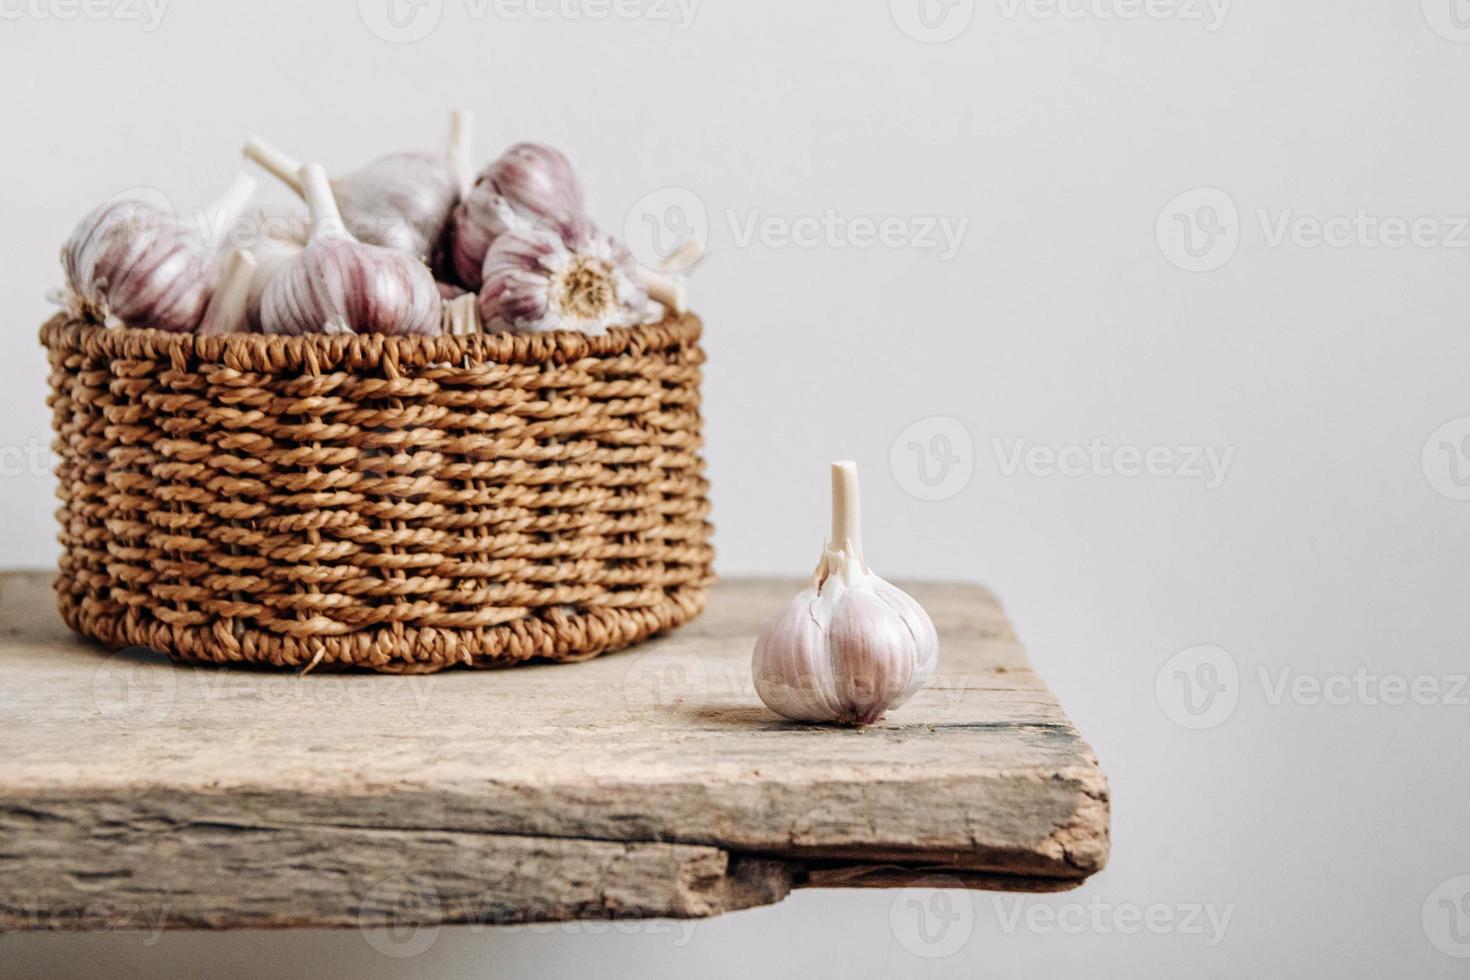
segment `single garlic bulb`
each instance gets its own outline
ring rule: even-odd
[[[532,143],[517,143],[484,170],[454,210],[449,229],[449,258],[453,273],[464,286],[473,291],[480,289],[487,254],[494,241],[507,231],[543,223],[557,224],[581,219],[583,210],[582,191],[570,164],[563,154],[551,147]]]
[[[241,245],[248,250],[254,260],[253,270],[246,301],[245,330],[260,332],[260,310],[265,289],[287,262],[301,253],[311,235],[310,215],[298,209],[275,206],[262,206],[248,212],[246,225],[253,230],[253,235]]]
[[[102,205],[81,221],[63,247],[62,260],[72,314],[112,326],[122,325],[178,332],[194,331],[202,318],[219,271],[215,244],[207,240],[203,229],[221,229],[232,225],[255,189],[255,179],[241,173],[195,226],[188,226],[171,213],[143,200],[121,199]]]
[[[261,301],[261,325],[265,332],[278,334],[337,333],[438,334],[441,322],[441,297],[428,267],[401,251],[358,241],[346,231],[323,169],[317,163],[304,166],[301,176],[313,222],[312,238],[299,254],[285,262],[268,284]]]
[[[252,284],[257,268],[257,258],[250,252],[239,248],[233,250],[226,261],[224,272],[196,332],[200,335],[207,336],[249,331],[248,302]]]
[[[416,152],[393,153],[380,157],[355,172],[331,181],[331,188],[348,232],[363,242],[397,249],[427,261],[443,235],[452,210],[459,199],[466,152],[460,143],[468,138],[469,120],[458,113],[451,120],[451,144],[447,156]],[[299,180],[300,163],[261,139],[252,136],[243,149],[244,153],[304,197],[305,189]]]
[[[543,225],[507,231],[496,239],[485,258],[484,278],[479,294],[479,310],[483,329],[534,332],[565,329],[601,335],[609,328],[656,321],[663,316],[662,306],[650,299],[629,251],[615,239],[583,221],[561,229]]]
[[[910,596],[868,570],[862,559],[859,531],[857,475],[854,462],[839,462],[832,465],[833,514],[832,531],[810,588],[802,592],[762,630],[755,647],[752,670],[755,688],[762,701],[776,713],[798,721],[867,725],[879,720],[887,710],[903,704],[931,678],[937,664],[938,636],[930,617]]]

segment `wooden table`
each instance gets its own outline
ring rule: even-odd
[[[1095,757],[1031,668],[998,602],[978,586],[911,585],[940,628],[942,673],[930,687],[873,729],[849,730],[786,724],[759,704],[748,673],[757,625],[799,589],[794,581],[726,580],[696,623],[635,649],[580,664],[418,676],[310,675],[175,666],[144,650],[112,655],[74,636],[58,621],[47,574],[4,573],[0,589],[0,929],[163,928],[375,925],[410,921],[503,923],[605,917],[700,917],[779,901],[794,887],[945,885],[1008,890],[1066,890],[1103,867],[1108,853],[1109,790]]]

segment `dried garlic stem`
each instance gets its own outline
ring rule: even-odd
[[[274,146],[252,135],[243,148],[243,154],[292,188],[299,195],[304,195],[304,189],[298,176],[302,164]]]
[[[861,561],[860,517],[858,480],[856,463],[852,461],[837,461],[831,465],[832,497],[832,521],[829,551],[848,551],[851,556]]]
[[[309,163],[297,170],[296,178],[302,188],[312,220],[312,241],[341,238],[350,238],[345,226],[328,178],[323,167],[316,163]]]
[[[252,282],[257,266],[257,261],[254,255],[242,249],[234,249],[230,254],[220,283],[211,299],[197,333],[208,336],[237,332],[248,332],[250,328],[247,319],[248,300]]]
[[[257,187],[257,181],[249,174],[239,173],[232,181],[216,201],[207,209],[212,222],[212,227],[227,229],[237,219],[248,203]]]
[[[476,179],[471,160],[471,146],[473,142],[474,117],[471,112],[463,110],[451,111],[448,162],[457,182],[460,198],[466,195]]]

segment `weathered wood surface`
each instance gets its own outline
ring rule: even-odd
[[[965,887],[1054,890],[1073,886],[1105,864],[1108,846],[1108,791],[1097,761],[1029,665],[998,603],[978,586],[912,585],[941,631],[941,674],[934,684],[874,728],[859,731],[792,725],[767,712],[754,694],[747,667],[756,628],[798,588],[792,581],[732,580],[717,586],[705,616],[669,636],[585,663],[418,676],[312,675],[176,666],[144,650],[110,655],[70,634],[56,616],[47,575],[9,572],[0,585],[0,929],[96,928],[134,917],[168,927],[334,926],[392,921],[507,922],[594,917],[704,916],[779,900],[793,887],[891,887],[944,878]]]

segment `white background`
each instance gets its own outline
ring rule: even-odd
[[[692,976],[1465,975],[1435,887],[1470,870],[1470,706],[1271,701],[1281,674],[1429,676],[1447,688],[1470,667],[1470,504],[1452,499],[1466,425],[1425,444],[1441,424],[1470,415],[1470,235],[1454,219],[1470,213],[1470,30],[1454,31],[1450,0],[1240,0],[1218,22],[1204,5],[1070,0],[1068,17],[1012,0],[959,0],[945,25],[966,28],[946,44],[911,38],[916,0],[852,1],[705,0],[682,31],[674,19],[511,16],[447,0],[423,40],[392,44],[372,34],[355,2],[172,2],[158,24],[62,16],[64,0],[0,0],[0,132],[5,133],[0,291],[7,329],[0,366],[4,565],[42,567],[54,562],[52,479],[26,462],[24,448],[48,442],[44,357],[34,338],[59,275],[56,249],[82,211],[121,188],[152,184],[190,206],[214,195],[239,165],[236,148],[253,131],[342,172],[384,150],[439,146],[449,106],[477,111],[482,159],[525,137],[561,146],[579,168],[595,218],[619,231],[633,202],[664,187],[692,189],[709,213],[709,254],[690,282],[707,327],[707,433],[722,573],[806,573],[825,530],[825,462],[850,455],[863,467],[868,559],[885,576],[981,579],[1002,595],[1036,664],[1101,758],[1112,784],[1114,845],[1110,867],[1074,893],[1039,898],[953,893],[941,946],[916,941],[893,892],[802,892],[778,906],[686,927],[658,923],[630,936],[581,928],[447,930],[417,959],[384,958],[358,932],[0,937],[0,974],[60,977],[90,968],[141,976],[641,976],[656,969]],[[958,255],[915,247],[800,247],[736,241],[753,214],[788,222],[833,211],[840,218],[969,220]],[[1058,451],[1096,439],[1106,446],[1234,449],[1225,477],[1065,475],[1004,466],[1017,441]],[[917,457],[889,451],[905,427],[937,415],[957,418],[973,449],[950,443],[973,478],[942,501],[915,497]],[[1222,647],[1238,671],[1230,717],[1197,731],[1172,695],[1176,653],[1207,643]],[[1391,247],[1359,230],[1340,248],[1274,236],[1279,223],[1359,214],[1434,221],[1448,242]],[[1110,908],[1230,910],[1223,942],[1179,929],[1123,935]],[[1165,211],[1176,195],[1202,186],[1224,233],[1197,273],[1168,229],[1210,225],[1205,211]],[[1029,908],[1084,905],[1089,921],[1081,930],[1027,926]],[[380,24],[387,0],[363,0]]]

